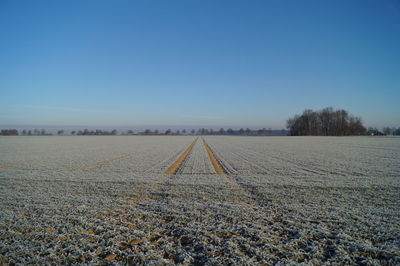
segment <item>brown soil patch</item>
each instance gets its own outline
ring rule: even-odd
[[[177,173],[177,172],[190,153],[192,149],[198,138],[196,138],[189,146],[178,158],[178,159],[163,173],[172,175]]]
[[[215,170],[216,174],[223,175],[228,173],[224,169],[221,164],[217,159],[214,153],[207,143],[204,139],[202,139],[208,154],[211,162]]]

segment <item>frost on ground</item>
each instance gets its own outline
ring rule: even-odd
[[[353,137],[204,137],[230,175],[216,175],[207,159],[207,154],[199,138],[178,175],[164,175],[164,171],[194,139],[194,137],[6,137],[0,138],[0,263],[41,264],[79,263],[118,264],[272,264],[280,262],[284,264],[310,263],[321,264],[400,264],[400,138]]]
[[[194,175],[205,174],[215,174],[215,171],[211,163],[210,159],[204,146],[202,142],[203,141],[197,140],[191,152],[179,171],[178,170],[178,174],[190,174]]]

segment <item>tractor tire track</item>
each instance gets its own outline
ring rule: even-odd
[[[177,173],[183,165],[186,160],[191,152],[194,146],[198,139],[197,137],[189,146],[178,158],[175,162],[171,164],[169,168],[164,172],[166,174],[173,175]]]
[[[266,206],[268,201],[265,198],[257,189],[256,187],[245,182],[238,176],[230,172],[226,169],[232,169],[232,166],[224,165],[220,159],[216,157],[214,150],[210,147],[206,141],[202,138],[204,144],[209,154],[211,162],[212,162],[216,172],[217,173],[224,176],[228,180],[231,185],[231,189],[234,191],[240,191],[254,203],[252,204],[262,207]]]

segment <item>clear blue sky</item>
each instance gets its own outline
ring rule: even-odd
[[[287,118],[308,108],[319,109],[329,106],[345,109],[362,118],[367,126],[400,126],[400,1],[267,1],[173,1],[17,1],[0,0],[0,125],[96,126],[151,125],[207,125],[263,127],[283,128]]]

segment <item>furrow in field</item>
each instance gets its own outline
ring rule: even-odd
[[[165,171],[166,168],[176,161],[178,157],[182,154],[185,149],[184,148],[180,148],[180,149],[176,151],[172,157],[169,157],[159,162],[154,164],[146,170],[145,169],[144,173],[147,174],[151,173],[158,174]]]
[[[170,167],[163,173],[172,175],[177,173],[187,158],[191,151],[192,151],[193,147],[197,141],[197,137],[189,146],[178,158],[174,163],[170,165]]]
[[[210,138],[210,142],[219,150],[223,153],[225,158],[230,160],[231,153],[237,153],[245,156],[258,165],[267,166],[268,164],[269,174],[275,175],[274,171],[279,175],[303,175],[311,176],[330,175],[346,177],[347,176],[365,176],[372,177],[377,175],[384,176],[397,176],[399,171],[400,167],[396,159],[400,153],[398,148],[394,145],[390,146],[393,140],[383,139],[377,139],[385,149],[373,149],[367,150],[363,149],[359,149],[351,145],[351,142],[358,143],[357,145],[369,145],[370,138],[346,138],[342,139],[326,137],[304,138],[280,138],[266,138],[259,140],[255,138],[246,138],[240,142],[234,142],[232,138],[227,138],[227,145],[221,145],[217,138]],[[240,160],[232,159],[234,166],[240,168],[247,174],[246,165],[241,164]]]
[[[312,164],[304,164],[298,160],[291,159],[289,155],[286,157],[281,155],[281,151],[270,150],[269,147],[260,146],[255,149],[251,146],[237,145],[230,145],[228,146],[220,147],[225,158],[239,174],[261,174],[291,176],[318,175],[329,173],[324,169],[318,168]],[[257,150],[264,150],[261,152]]]
[[[205,138],[202,138],[205,149],[206,149],[211,162],[214,168],[216,173],[219,174],[227,174],[226,170],[223,167],[216,157],[214,153],[207,143],[204,139]]]
[[[233,155],[239,158],[239,161],[243,160],[251,163],[245,166],[254,165],[258,169],[266,169],[266,165],[270,170],[270,174],[291,175],[297,176],[301,175],[318,174],[324,174],[327,172],[318,172],[317,170],[305,167],[297,163],[292,160],[272,155],[273,154],[266,154],[254,151],[249,149],[243,148],[240,153],[234,151]],[[257,171],[253,168],[250,169],[247,167],[244,169],[252,173],[261,174],[265,174],[268,172],[263,172]]]

